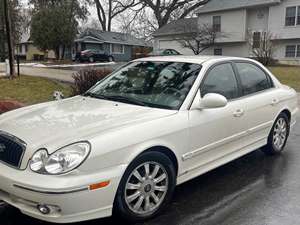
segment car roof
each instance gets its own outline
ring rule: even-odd
[[[249,59],[237,57],[221,56],[208,56],[210,55],[204,56],[191,56],[177,55],[175,56],[156,56],[144,58],[142,58],[134,60],[135,61],[153,61],[172,62],[182,62],[187,63],[202,64],[205,62],[212,60],[245,60],[252,61]]]

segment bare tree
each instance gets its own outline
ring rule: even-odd
[[[215,44],[217,38],[226,37],[225,33],[215,31],[215,29],[210,25],[206,24],[198,25],[197,27],[193,27],[188,24],[183,24],[180,28],[183,34],[183,35],[177,38],[178,39],[177,41],[181,44],[183,48],[187,48],[191,50],[192,50],[195,55],[198,55],[205,50],[211,47]]]
[[[153,38],[151,34],[157,30],[157,29],[162,27],[168,23],[177,20],[190,16],[194,14],[196,9],[205,4],[210,0],[159,0],[155,1],[151,0],[136,0],[140,2],[136,7],[132,7],[127,10],[126,13],[123,13],[118,16],[118,20],[119,28],[123,31],[131,34],[137,37],[142,38],[146,40],[150,40]]]
[[[94,0],[96,7],[99,21],[103,30],[106,31],[111,31],[112,29],[112,23],[115,18],[119,15],[123,13],[130,8],[134,8],[136,6],[141,3],[137,0]]]
[[[273,60],[273,55],[276,49],[273,40],[275,37],[272,33],[268,32],[249,32],[248,37],[249,46],[250,46],[253,56],[264,65],[269,65]]]
[[[152,33],[156,31],[158,26],[157,25],[156,21],[153,15],[150,11],[145,8],[142,8],[138,7],[135,9],[131,9],[129,10],[125,13],[119,15],[117,19],[118,29],[124,33],[128,33],[136,37],[147,41],[151,41],[153,37]]]
[[[186,18],[188,16],[201,6],[206,4],[209,0],[155,0],[157,1],[149,0],[138,0],[144,5],[152,10],[155,17],[157,21],[158,27],[159,29],[168,23],[173,20]]]

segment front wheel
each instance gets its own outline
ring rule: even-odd
[[[146,152],[141,155],[129,165],[120,183],[115,201],[114,211],[129,221],[140,221],[149,219],[161,212],[162,210],[171,199],[176,183],[176,174],[174,166],[171,160],[164,154],[157,152]]]
[[[94,63],[95,61],[94,57],[89,57],[89,61],[90,63]]]
[[[287,141],[289,135],[290,129],[290,124],[288,116],[284,113],[281,113],[277,118],[272,128],[268,138],[268,142],[266,146],[261,150],[267,154],[272,155],[281,153],[283,151]]]

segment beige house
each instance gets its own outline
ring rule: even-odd
[[[183,48],[177,40],[180,36],[185,35],[184,31],[178,29],[178,23],[186,23],[196,28],[201,24],[209,24],[215,27],[218,27],[220,31],[226,34],[226,37],[217,39],[215,45],[201,53],[207,55],[221,55],[245,57],[252,57],[252,48],[248,41],[257,42],[264,33],[271,33],[274,44],[274,58],[283,63],[294,64],[300,64],[300,0],[211,0],[198,10],[196,18],[188,19],[181,21],[176,21],[160,29],[154,34],[155,40],[155,49],[173,48],[183,54],[190,55],[194,53],[189,49]]]
[[[43,60],[46,59],[55,59],[55,55],[54,51],[51,50],[51,51],[44,52],[38,49],[30,39],[30,38],[29,34],[23,34],[23,35],[20,42],[16,47],[16,54],[18,54],[21,58],[22,59],[29,61]]]

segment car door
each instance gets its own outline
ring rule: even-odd
[[[105,51],[102,51],[102,54],[103,58],[102,56],[103,61],[109,61],[109,57],[113,54],[111,52],[111,54]]]
[[[192,170],[195,168],[199,168],[202,166],[211,164],[212,165],[218,160],[230,154],[235,151],[240,147],[239,142],[241,136],[245,135],[245,130],[243,126],[245,120],[240,110],[242,103],[239,99],[241,93],[239,89],[237,78],[231,63],[223,63],[212,67],[205,76],[200,86],[200,92],[198,100],[196,95],[196,102],[202,97],[209,93],[217,93],[227,97],[228,103],[224,108],[208,109],[191,109],[189,113],[189,125],[190,151],[183,156],[183,160],[187,162],[187,170]]]
[[[247,127],[247,133],[248,131],[247,139],[244,140],[246,145],[252,145],[256,143],[262,142],[266,143],[269,132],[273,124],[274,120],[280,109],[279,108],[278,90],[273,86],[272,80],[269,76],[266,71],[257,64],[246,61],[238,61],[234,63],[234,64],[242,89],[242,96],[243,104],[241,109],[244,113],[245,123],[245,127]]]

